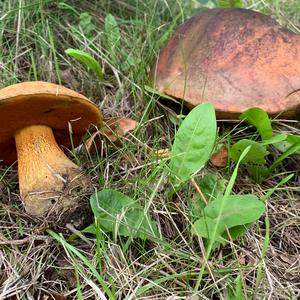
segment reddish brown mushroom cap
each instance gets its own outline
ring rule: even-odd
[[[77,145],[88,128],[91,124],[98,125],[102,124],[102,115],[97,106],[85,97],[65,87],[50,83],[49,82],[26,82],[13,85],[0,90],[0,159],[7,163],[13,162],[17,157],[14,136],[17,131],[27,126],[34,125],[45,125],[51,127],[58,145],[70,146],[70,134],[68,122],[72,124],[72,138],[75,145]]]
[[[300,37],[281,26],[269,17],[250,10],[240,9],[213,9],[194,16],[182,25],[178,29],[161,52],[157,64],[153,67],[151,76],[153,77],[155,87],[160,91],[177,98],[184,99],[187,106],[192,107],[203,102],[213,102],[219,117],[235,117],[242,112],[251,107],[259,107],[265,110],[271,115],[281,114],[281,117],[294,118],[299,114],[300,104]]]

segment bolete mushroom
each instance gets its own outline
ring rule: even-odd
[[[212,102],[215,107],[217,116],[221,118],[235,118],[242,112],[251,107],[260,107],[273,116],[279,115],[283,118],[295,118],[299,115],[300,101],[300,36],[282,27],[271,18],[260,13],[244,9],[213,9],[197,14],[180,26],[161,51],[158,59],[151,72],[155,87],[158,91],[184,100],[186,105],[191,108],[203,102]]]
[[[80,94],[62,86],[45,82],[24,82],[7,87],[0,90],[0,157],[2,163],[9,164],[18,159],[19,190],[26,210],[29,214],[39,217],[46,216],[56,222],[67,222],[75,218],[76,211],[79,218],[82,214],[81,210],[86,210],[89,202],[83,198],[83,192],[90,187],[90,182],[87,176],[83,174],[80,168],[67,157],[59,146],[69,147],[71,140],[75,147],[91,124],[100,125],[102,121],[102,115],[96,105]]]

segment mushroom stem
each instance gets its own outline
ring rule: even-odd
[[[76,197],[80,196],[79,191],[86,190],[89,185],[89,181],[87,177],[82,174],[79,167],[71,161],[67,157],[57,144],[51,128],[43,125],[32,125],[24,128],[15,133],[15,138],[18,160],[19,184],[20,193],[27,212],[36,216],[42,216],[48,213],[60,215],[67,211],[76,209],[80,201],[76,201]]]

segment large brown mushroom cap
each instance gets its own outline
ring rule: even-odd
[[[45,125],[51,127],[58,145],[70,146],[70,132],[68,124],[70,121],[72,128],[72,139],[75,145],[77,145],[88,128],[90,124],[99,125],[102,123],[102,115],[96,105],[83,96],[65,87],[50,83],[37,81],[35,82],[26,82],[13,85],[0,90],[0,159],[7,163],[15,161],[17,157],[14,136],[18,130],[31,125]]]
[[[269,17],[253,11],[244,9],[213,9],[194,16],[182,25],[178,29],[161,52],[157,64],[153,67],[152,74],[155,86],[159,91],[180,99],[184,99],[187,106],[192,107],[203,102],[209,101],[213,103],[219,117],[235,117],[242,112],[251,107],[260,107],[272,115],[280,114],[281,117],[292,118],[296,117],[300,109],[300,37],[281,26]]]

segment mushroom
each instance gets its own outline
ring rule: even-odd
[[[279,115],[283,118],[295,118],[299,115],[300,101],[300,36],[282,27],[271,18],[260,13],[244,9],[212,9],[197,14],[180,26],[161,51],[157,62],[152,69],[151,75],[155,88],[160,92],[184,100],[186,105],[191,108],[203,102],[213,102],[218,118],[235,118],[242,112],[252,107],[260,107],[273,116]]]
[[[89,178],[83,174],[80,168],[65,155],[60,146],[70,147],[72,141],[74,147],[78,144],[88,128],[92,124],[99,126],[102,122],[102,115],[97,106],[85,97],[65,87],[50,83],[38,82],[26,82],[13,85],[0,90],[0,158],[4,164],[10,164],[17,159],[18,163],[19,189],[26,211],[30,214],[37,217],[47,216],[46,220],[57,222],[67,222],[77,217],[81,218],[84,210],[88,210],[88,202],[83,198],[84,194],[90,186]]]

